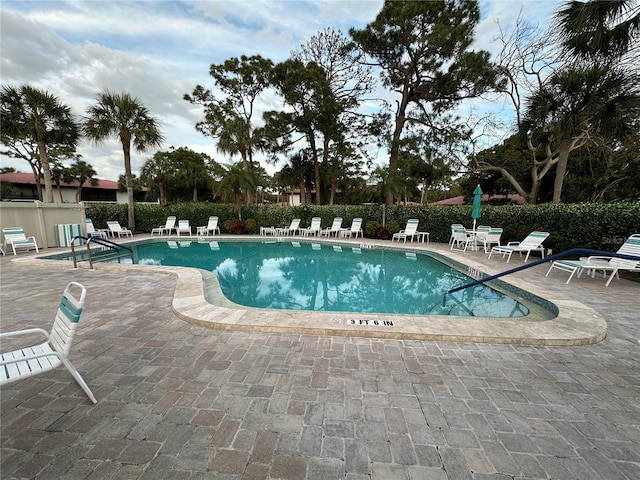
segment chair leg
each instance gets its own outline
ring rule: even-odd
[[[68,359],[62,359],[63,363],[67,369],[72,375],[77,382],[79,384],[86,394],[92,401],[95,405],[98,402],[90,389],[80,374],[71,363]]]
[[[618,276],[618,272],[617,270],[613,270],[611,273],[609,278],[605,285],[606,286],[608,287],[615,275],[616,277]]]

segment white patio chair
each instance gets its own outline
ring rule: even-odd
[[[171,234],[171,232],[177,228],[175,227],[176,221],[176,216],[168,216],[164,226],[160,226],[152,229],[151,234],[152,236],[156,233],[159,235],[167,234]]]
[[[507,264],[510,260],[511,256],[514,252],[526,253],[524,261],[526,262],[533,251],[540,251],[543,259],[544,257],[544,248],[542,244],[550,234],[548,232],[534,231],[529,234],[522,242],[510,242],[505,246],[494,246],[491,250],[488,257],[489,259],[494,252],[502,253],[503,257],[507,255]]]
[[[197,235],[203,235],[208,236],[210,232],[214,235],[217,233],[220,234],[220,229],[218,225],[219,221],[218,216],[210,216],[208,220],[208,224],[205,226],[197,226]]]
[[[338,236],[342,229],[342,221],[343,221],[342,217],[335,217],[331,226],[331,227],[323,229],[320,231],[320,235],[331,236]]]
[[[280,228],[276,228],[276,234],[281,235],[294,235],[300,231],[300,225],[301,219],[297,218],[293,218],[291,222],[289,226],[289,227]]]
[[[28,250],[32,248],[39,252],[36,240],[34,236],[26,237],[24,230],[20,227],[6,227],[2,229],[4,238],[3,249],[3,253],[8,244],[11,246],[14,255],[16,255],[18,249],[24,249]]]
[[[553,268],[559,269],[571,273],[566,283],[568,284],[577,272],[578,279],[584,271],[590,272],[592,279],[597,271],[602,271],[605,277],[607,273],[611,273],[605,285],[609,286],[613,278],[618,276],[618,271],[640,272],[640,260],[638,261],[613,257],[593,256],[581,258],[578,260],[555,260],[551,265],[545,276],[548,276]],[[640,258],[640,234],[635,234],[630,236],[618,250],[616,253],[636,256]]]
[[[412,243],[415,237],[420,241],[424,242],[425,238],[429,242],[429,232],[421,232],[417,230],[419,221],[418,219],[408,219],[405,229],[392,235],[391,241],[404,239],[405,244],[408,237]]]
[[[179,220],[178,223],[177,229],[177,234],[178,236],[182,234],[182,233],[186,233],[189,235],[193,234],[192,233],[191,227],[189,221],[190,220]]]
[[[0,385],[28,378],[35,375],[47,372],[63,364],[95,405],[97,400],[84,380],[68,358],[73,343],[73,339],[84,304],[86,295],[86,287],[76,282],[70,282],[65,289],[56,314],[52,329],[50,333],[40,328],[31,328],[17,331],[0,333],[0,339],[30,334],[40,334],[47,340],[39,344],[0,354]],[[79,293],[73,294],[72,290],[79,289]]]
[[[311,221],[311,225],[307,228],[303,228],[299,230],[301,231],[302,235],[307,236],[311,235],[318,236],[320,233],[322,229],[321,228],[321,218],[319,217],[313,217]]]
[[[456,227],[452,229],[452,240],[450,245],[450,249],[453,249],[455,247],[464,249],[463,250],[464,253],[470,244],[472,246],[475,241],[475,235],[471,233],[467,232],[466,228],[462,227]]]
[[[117,234],[120,239],[123,235],[132,237],[133,235],[132,231],[127,228],[121,226],[118,221],[107,221],[107,225],[113,238]]]
[[[489,253],[489,249],[491,245],[495,245],[500,246],[501,238],[503,232],[503,228],[493,228],[488,232],[480,239],[478,239],[478,243],[482,243],[484,250],[485,254]]]
[[[107,236],[107,231],[102,229],[95,229],[95,228],[91,219],[86,219],[85,222],[86,232],[88,237],[93,237],[106,239],[108,235]]]
[[[363,233],[362,226],[363,218],[354,218],[352,221],[351,227],[349,228],[342,229],[341,234],[343,236],[351,238],[354,236],[358,239],[358,236],[363,237]]]

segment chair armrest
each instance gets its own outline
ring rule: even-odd
[[[0,338],[5,338],[17,336],[27,334],[39,333],[43,335],[47,340],[49,337],[49,333],[44,330],[40,328],[29,328],[31,329],[20,330],[0,333]]]
[[[585,259],[584,259],[587,263],[603,261],[609,261],[609,260],[614,257],[596,256],[590,256]]]
[[[516,246],[520,245],[520,242],[508,242],[506,246]]]

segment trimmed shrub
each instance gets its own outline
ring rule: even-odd
[[[257,222],[253,219],[249,218],[246,222],[246,232],[249,234],[254,234],[258,233],[258,227]]]
[[[640,202],[621,202],[610,204],[596,203],[572,204],[510,205],[483,205],[481,218],[477,224],[504,228],[503,241],[520,241],[533,230],[547,231],[551,234],[544,246],[558,252],[573,248],[587,248],[615,252],[629,235],[640,232]],[[365,204],[324,206],[306,205],[291,207],[271,205],[257,205],[243,206],[240,211],[242,218],[249,219],[244,228],[254,234],[261,226],[287,227],[293,218],[300,218],[302,227],[309,225],[312,217],[321,216],[323,229],[330,226],[334,217],[343,217],[343,226],[348,227],[354,218],[361,217],[365,226],[365,236],[372,238],[387,238],[404,226],[409,218],[418,218],[420,231],[429,232],[431,241],[446,243],[450,236],[450,224],[457,223],[472,227],[471,205],[451,206],[429,205],[406,206]],[[184,202],[164,206],[153,204],[136,204],[135,208],[137,233],[146,232],[165,223],[167,216],[174,215],[179,219],[188,220],[193,227],[206,225],[209,216],[217,215],[225,232],[230,233],[239,228],[234,223],[239,217],[233,205],[204,202]],[[106,228],[106,220],[118,220],[124,227],[127,222],[127,204],[86,203],[86,217],[92,219],[96,228]],[[256,225],[254,229],[249,220],[253,220]]]

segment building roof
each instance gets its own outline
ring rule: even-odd
[[[440,205],[463,205],[465,202],[465,196],[458,196],[447,199],[435,202],[433,204]],[[526,204],[526,200],[522,196],[518,194],[507,194],[507,199],[511,200],[519,204]],[[506,197],[503,195],[494,195],[491,197],[487,194],[483,194],[480,201],[487,201],[491,198],[496,199],[503,199]]]
[[[0,181],[5,181],[13,184],[34,185],[36,184],[33,173],[16,172],[8,173],[0,174]],[[83,184],[83,188],[93,188],[105,190],[118,190],[118,183],[114,181],[108,180],[98,179],[98,184],[94,186],[88,180]],[[61,182],[60,187],[78,188],[78,182],[69,183],[65,182]],[[44,186],[44,179],[40,178],[40,184]]]

